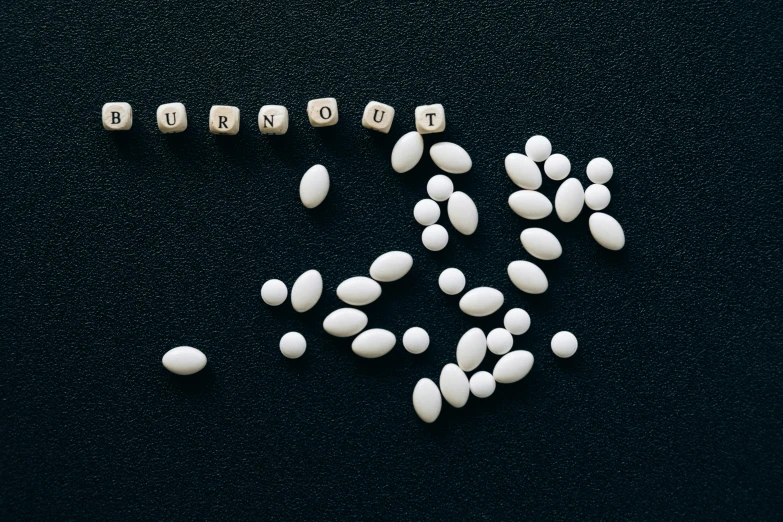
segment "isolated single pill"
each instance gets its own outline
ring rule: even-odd
[[[284,302],[288,295],[288,291],[286,285],[281,280],[275,279],[271,279],[264,283],[261,289],[261,296],[263,301],[270,306],[278,306]]]
[[[207,363],[207,359],[203,352],[195,348],[188,346],[181,346],[172,349],[165,353],[162,359],[163,366],[172,373],[185,376],[194,374],[202,370]]]
[[[287,358],[292,359],[296,359],[302,356],[306,349],[306,341],[302,334],[295,332],[287,332],[280,340],[279,347],[282,354]]]
[[[417,327],[412,327],[404,333],[402,341],[404,347],[409,353],[416,354],[420,354],[427,350],[430,340],[428,333],[423,328]]]
[[[551,341],[551,349],[555,355],[561,358],[568,358],[574,355],[578,347],[578,342],[576,337],[571,332],[565,331],[561,331],[554,335]]]

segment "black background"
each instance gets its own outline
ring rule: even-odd
[[[779,322],[781,231],[781,2],[771,2],[447,2],[347,2],[340,5],[315,2],[235,2],[211,6],[183,2],[137,1],[111,7],[88,2],[17,2],[3,7],[0,141],[2,252],[0,515],[4,519],[289,519],[772,520],[781,518],[781,336]],[[603,250],[589,237],[587,209],[570,225],[552,216],[536,224],[554,231],[565,248],[561,260],[542,263],[551,283],[546,295],[530,297],[514,289],[505,272],[509,261],[527,258],[517,236],[528,223],[511,213],[505,201],[515,188],[504,172],[503,159],[534,134],[545,134],[572,162],[574,176],[587,184],[584,168],[591,157],[606,156],[615,166],[609,212],[624,225],[628,245],[619,254]],[[494,329],[511,306],[524,306],[532,317],[532,329],[514,344],[536,355],[530,376],[458,411],[446,405],[435,425],[422,424],[409,399],[415,383],[453,360],[457,339],[473,325]],[[414,171],[399,176],[390,167],[390,152],[398,137],[413,129],[414,107],[430,102],[446,106],[447,130],[424,141],[454,140],[470,151],[474,169],[452,179],[477,202],[481,221],[474,237],[452,233],[445,252],[425,251],[412,212],[435,168],[427,156]],[[333,291],[342,279],[366,273],[375,256],[394,248],[411,252],[415,268],[367,309],[371,326],[389,328],[399,336],[414,324],[429,330],[432,347],[419,357],[400,347],[379,361],[360,360],[350,352],[350,340],[331,339],[320,329],[323,316],[340,305]],[[480,321],[467,316],[436,285],[440,270],[459,266],[471,286],[494,285],[507,296],[503,311]],[[258,292],[264,280],[277,277],[289,284],[311,267],[325,276],[325,296],[308,314],[263,305]],[[159,364],[164,351],[187,343],[207,353],[209,366],[194,378],[175,378]],[[328,166],[333,185],[323,206],[308,212],[298,200],[299,177],[315,162]],[[161,135],[155,123],[156,106],[177,100],[186,104],[190,128],[181,135]],[[284,104],[291,112],[290,130],[284,137],[261,136],[255,120],[263,104]],[[241,108],[241,133],[218,138],[208,133],[208,112],[213,103]],[[335,128],[313,129],[304,114],[308,99],[336,96],[341,120]],[[127,100],[135,111],[132,131],[109,133],[99,123],[102,104]],[[397,110],[389,136],[360,126],[363,106],[374,98]],[[567,328],[581,343],[575,358],[558,361],[547,347],[552,334]],[[297,362],[283,359],[276,344],[289,329],[306,335],[308,352]],[[558,184],[545,177],[542,191],[552,198]]]

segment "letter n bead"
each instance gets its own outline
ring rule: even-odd
[[[239,132],[240,118],[240,112],[238,108],[233,106],[223,106],[215,105],[210,109],[209,126],[210,132],[214,134],[225,135],[235,135]]]
[[[121,102],[111,102],[105,104],[102,109],[102,121],[104,129],[111,131],[123,131],[130,130],[132,126],[132,109],[129,103]]]
[[[287,132],[289,124],[289,115],[286,107],[279,105],[266,105],[260,108],[258,119],[258,123],[259,129],[262,134],[266,134],[281,135]]]
[[[439,133],[444,131],[446,124],[444,107],[440,104],[434,104],[432,105],[418,106],[415,110],[415,115],[416,129],[420,134]]]
[[[338,113],[337,102],[335,98],[323,98],[309,101],[307,107],[307,111],[310,122],[313,127],[322,127],[335,125],[338,121]]]
[[[391,127],[394,118],[395,110],[391,106],[371,100],[365,108],[363,115],[362,122],[363,127],[384,133],[388,133]]]
[[[181,103],[168,103],[158,107],[157,112],[157,121],[159,130],[164,134],[173,133],[180,133],[187,129],[187,118],[185,106]]]

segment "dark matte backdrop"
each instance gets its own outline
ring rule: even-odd
[[[236,519],[559,520],[770,520],[781,519],[781,336],[779,322],[781,231],[781,2],[450,2],[437,6],[422,2],[235,2],[212,6],[181,2],[137,1],[109,7],[87,2],[25,2],[3,5],[0,150],[2,242],[0,518],[4,520]],[[503,159],[539,132],[572,160],[574,176],[586,184],[585,167],[591,157],[607,156],[615,167],[609,211],[625,228],[628,246],[619,254],[603,250],[589,237],[586,211],[570,225],[551,217],[537,223],[555,232],[565,248],[561,259],[543,264],[551,285],[544,296],[526,296],[513,287],[504,272],[509,261],[527,258],[517,239],[526,222],[509,211],[506,198],[515,188],[504,172]],[[514,347],[533,351],[537,362],[527,379],[458,410],[446,406],[435,425],[422,425],[412,410],[411,393],[418,378],[436,378],[468,327],[500,327],[502,312],[484,320],[469,319],[436,285],[438,273],[450,265],[464,270],[470,286],[493,285],[504,291],[507,305],[529,309],[533,328]],[[394,141],[413,128],[414,107],[426,103],[445,104],[448,131],[424,141],[450,140],[465,146],[475,162],[472,171],[453,180],[477,202],[481,223],[473,238],[453,233],[444,253],[425,252],[411,212],[436,169],[428,158],[405,176],[392,172],[389,160]],[[413,271],[368,308],[371,324],[401,333],[416,324],[431,332],[431,349],[414,357],[400,347],[379,361],[358,360],[347,341],[327,337],[320,327],[323,316],[340,305],[333,291],[343,278],[366,273],[375,256],[392,249],[409,250],[415,259]],[[258,296],[262,282],[275,276],[289,283],[311,267],[323,272],[326,292],[316,308],[305,314],[265,307]],[[181,344],[197,346],[210,358],[206,371],[193,378],[174,378],[159,363],[164,351]],[[333,186],[323,206],[308,212],[297,199],[300,176],[315,162],[328,166]],[[236,104],[243,113],[238,137],[212,137],[207,124],[211,104]],[[190,128],[182,135],[164,136],[155,127],[156,107],[172,100],[186,104]],[[260,136],[255,119],[262,104],[284,104],[292,114],[286,137]],[[312,129],[304,113],[309,98],[336,96],[341,120],[333,129]],[[392,105],[398,111],[389,136],[361,128],[362,108],[372,98]],[[99,109],[107,101],[129,101],[135,124],[127,134],[102,130]],[[551,355],[547,340],[561,328],[575,332],[581,345],[575,358],[563,362]],[[284,360],[277,348],[279,337],[292,329],[308,338],[307,354],[299,361]],[[543,192],[552,197],[558,184],[545,178]]]

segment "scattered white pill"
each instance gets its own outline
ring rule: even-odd
[[[469,155],[463,148],[456,144],[447,142],[441,142],[433,145],[430,149],[430,155],[435,165],[445,172],[453,174],[462,174],[468,172],[472,166],[472,161]]]
[[[579,215],[584,205],[584,191],[582,186],[578,179],[574,178],[570,178],[563,182],[556,193],[554,206],[558,217],[564,222],[571,222]]]
[[[548,281],[545,274],[539,267],[532,263],[527,261],[514,261],[508,265],[507,271],[510,279],[515,286],[524,292],[531,294],[540,294],[545,292],[548,287]]]
[[[487,347],[492,354],[503,355],[509,352],[513,346],[513,338],[511,333],[504,328],[494,328],[487,336]]]
[[[525,146],[525,151],[526,155],[536,162],[543,162],[551,155],[552,147],[550,142],[545,136],[537,135],[528,139]]]
[[[404,333],[402,341],[404,347],[410,354],[420,354],[427,350],[430,340],[428,333],[423,328],[417,327],[412,327]]]
[[[490,315],[498,310],[503,304],[504,300],[504,296],[499,290],[489,287],[478,287],[471,290],[464,294],[460,301],[459,306],[462,311],[468,315],[475,317],[484,317]]]
[[[479,218],[476,206],[472,199],[466,194],[459,191],[455,191],[448,200],[447,209],[449,219],[453,227],[459,232],[465,235],[472,235],[475,231],[477,227]]]
[[[612,217],[604,213],[596,212],[589,217],[589,225],[590,231],[595,240],[602,246],[610,250],[621,250],[625,244],[625,237],[624,232],[620,224]]]
[[[370,276],[377,281],[382,282],[390,282],[398,280],[407,274],[411,268],[413,263],[413,259],[409,254],[399,251],[390,251],[378,257],[372,264],[370,268]]]
[[[354,336],[363,330],[366,326],[368,322],[367,314],[355,308],[341,308],[330,313],[323,321],[323,327],[326,332],[332,336],[344,338]]]
[[[398,173],[404,173],[414,168],[418,163],[423,155],[424,147],[424,140],[418,132],[413,131],[404,135],[398,140],[393,149],[391,156],[391,160],[392,168]]]
[[[282,354],[287,358],[292,359],[296,359],[302,356],[306,349],[306,341],[302,334],[295,332],[287,332],[280,340],[279,347]]]
[[[518,215],[526,219],[534,220],[543,219],[551,214],[553,207],[548,198],[539,192],[531,190],[521,190],[511,194],[508,200],[509,207]]]
[[[570,174],[571,166],[570,160],[566,156],[559,154],[553,154],[546,159],[544,166],[544,171],[549,178],[553,180],[561,180],[566,178]]]
[[[318,164],[310,168],[303,176],[300,183],[300,199],[305,207],[311,209],[316,207],[322,203],[327,195],[330,187],[330,179],[326,168],[322,165]]]
[[[529,314],[524,310],[520,308],[513,308],[508,311],[504,317],[504,326],[512,335],[521,335],[527,332],[531,324],[531,320]]]
[[[311,309],[317,303],[321,296],[323,288],[323,281],[320,273],[316,270],[309,270],[301,275],[295,282],[291,291],[291,302],[294,309],[298,312],[305,312]]]
[[[558,239],[550,232],[544,229],[538,228],[527,228],[521,233],[520,238],[522,245],[529,254],[538,259],[545,260],[553,260],[559,258],[562,253],[562,248]]]
[[[457,363],[462,370],[468,372],[473,370],[480,365],[486,354],[486,336],[480,328],[472,328],[465,333],[459,340],[456,351],[456,357]]]
[[[586,173],[591,182],[598,184],[603,184],[609,181],[613,174],[613,165],[605,158],[599,157],[591,160],[586,167]]]
[[[565,331],[561,331],[554,335],[551,341],[551,349],[556,356],[562,358],[568,358],[574,355],[578,347],[578,342],[576,337],[571,332]]]
[[[542,180],[540,170],[533,160],[523,154],[515,153],[511,153],[505,157],[505,165],[506,171],[510,179],[518,186],[524,189],[537,189],[541,186]]]
[[[450,178],[442,174],[439,174],[431,177],[427,184],[427,193],[435,202],[442,202],[448,200],[453,192],[453,183]]]
[[[421,225],[426,226],[434,224],[438,221],[441,212],[438,203],[431,199],[422,199],[414,206],[414,218]]]
[[[448,295],[458,295],[465,287],[466,283],[466,279],[463,273],[459,269],[453,268],[447,268],[439,275],[438,283],[441,290]]]
[[[497,383],[506,384],[514,383],[520,380],[526,376],[532,368],[534,361],[534,357],[530,352],[522,350],[516,350],[504,355],[496,364],[493,370],[493,377]]]
[[[449,237],[447,230],[441,225],[436,224],[425,227],[422,233],[422,242],[425,247],[426,248],[431,251],[439,251],[444,249],[448,243]]]
[[[591,184],[585,191],[585,203],[591,210],[598,211],[605,209],[609,204],[611,200],[611,194],[609,190],[605,185],[599,184]]]
[[[371,303],[378,299],[382,292],[381,286],[373,279],[363,276],[357,276],[347,279],[338,285],[336,292],[338,298],[347,304],[354,306],[363,306]]]
[[[440,390],[445,400],[452,406],[456,408],[461,408],[466,404],[470,394],[470,390],[469,381],[465,373],[460,367],[453,363],[449,363],[444,366],[441,372],[439,382]]]
[[[479,371],[472,375],[469,382],[470,390],[476,398],[486,398],[492,395],[496,388],[496,382],[493,376],[489,372],[483,371]]]
[[[278,306],[284,302],[288,295],[288,291],[286,285],[281,280],[275,279],[267,280],[262,286],[261,293],[262,300],[269,306]]]
[[[207,359],[204,353],[195,348],[187,346],[180,346],[167,351],[162,358],[162,363],[165,368],[171,372],[178,375],[192,375],[202,370],[206,365]]]
[[[352,349],[355,354],[365,358],[377,358],[387,354],[396,345],[396,337],[392,332],[382,329],[377,328],[367,330],[358,335],[352,343]]]
[[[441,393],[437,385],[431,379],[423,378],[418,381],[414,389],[412,398],[414,409],[421,420],[427,423],[432,423],[437,419],[441,411],[442,405],[442,400]]]

